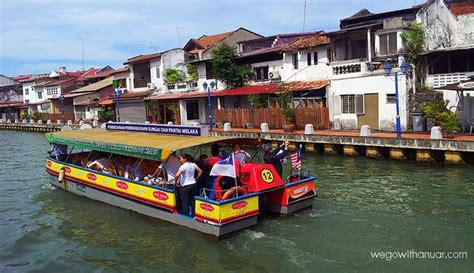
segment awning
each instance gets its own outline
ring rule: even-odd
[[[254,85],[246,86],[238,88],[233,89],[229,89],[218,91],[211,91],[211,97],[236,96],[242,95],[259,94],[270,94],[278,92],[278,85],[276,84]],[[168,100],[175,99],[198,98],[203,98],[208,96],[208,92],[198,91],[192,92],[186,92],[156,95],[149,98],[151,100]]]
[[[0,108],[5,108],[14,107],[18,108],[26,105],[22,102],[3,102],[5,103],[0,103]]]
[[[327,80],[316,80],[312,81],[295,81],[283,83],[280,85],[285,88],[286,88],[291,91],[295,92],[304,91],[315,90],[320,89],[329,85],[329,81]]]
[[[104,129],[90,129],[86,130],[78,130],[50,133],[46,134],[48,141],[52,143],[73,146],[82,148],[127,156],[131,156],[156,160],[165,160],[175,151],[196,146],[207,144],[224,140],[230,138],[217,136],[199,137],[180,136],[170,135],[163,135],[147,133],[116,131],[108,131]]]
[[[41,100],[43,101],[29,102],[28,105],[39,105],[49,103],[51,102],[48,100]]]
[[[222,90],[220,91],[211,91],[211,97],[238,96],[245,96],[253,94],[276,94],[280,92],[279,85],[293,92],[316,90],[320,89],[329,85],[329,81],[324,79],[325,80],[303,81],[295,81],[278,84],[278,83],[265,84],[261,85],[249,85],[238,88]],[[208,92],[198,91],[192,92],[186,92],[157,95],[150,97],[149,100],[167,100],[176,99],[199,98],[203,98],[208,96]]]
[[[112,105],[114,103],[112,99],[106,99],[98,103],[100,105]]]
[[[244,86],[239,88],[223,90],[224,91],[217,91],[213,93],[211,93],[211,96],[215,97],[224,96],[239,96],[243,95],[260,94],[273,94],[278,92],[278,84],[274,83],[273,84],[257,85],[252,85]]]

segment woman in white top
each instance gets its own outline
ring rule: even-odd
[[[188,154],[184,154],[179,156],[179,160],[182,165],[181,165],[176,174],[175,180],[175,184],[179,197],[181,205],[181,209],[183,214],[189,216],[189,207],[191,204],[193,213],[194,213],[194,206],[193,197],[195,193],[196,189],[196,182],[202,174],[202,170],[193,162],[192,157]]]

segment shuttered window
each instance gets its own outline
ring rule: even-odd
[[[397,34],[398,33],[394,32],[392,33],[388,33],[379,35],[379,41],[380,39],[379,46],[379,54],[381,55],[385,55],[396,54],[397,52]]]

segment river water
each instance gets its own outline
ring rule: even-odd
[[[44,170],[44,162],[49,146],[43,134],[5,131],[0,131],[0,232],[0,272],[108,272],[112,271],[153,272],[371,272],[474,272],[474,170],[472,166],[453,167],[361,158],[304,156],[303,166],[312,170],[318,179],[318,196],[312,210],[307,210],[286,218],[269,217],[260,222],[256,227],[243,231],[232,237],[218,242],[191,230],[70,194],[59,189],[51,189],[49,184],[52,178]],[[392,252],[409,250],[428,252],[468,251],[468,259],[373,259],[370,253],[375,251]]]

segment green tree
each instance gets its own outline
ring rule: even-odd
[[[181,70],[173,68],[169,68],[164,70],[164,80],[166,84],[173,84],[182,82],[186,81],[186,77],[185,73]]]
[[[198,79],[198,69],[197,65],[189,63],[185,65],[186,66],[188,74],[188,79],[191,81],[197,81]]]
[[[407,59],[410,64],[414,65],[416,72],[417,83],[424,83],[425,67],[422,62],[420,54],[425,51],[425,40],[426,36],[424,26],[420,23],[415,22],[411,24],[409,29],[401,34],[402,42],[407,55]]]
[[[226,84],[230,88],[236,88],[244,86],[249,80],[253,78],[253,72],[250,66],[237,63],[234,58],[236,52],[236,48],[231,46],[224,43],[213,50],[211,53],[212,60],[211,61],[213,71],[216,79],[220,80]]]
[[[248,100],[254,107],[259,108],[266,108],[268,105],[268,101],[270,97],[268,94],[251,94],[248,96]]]

